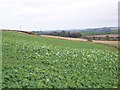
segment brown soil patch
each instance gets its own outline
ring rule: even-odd
[[[87,42],[87,40],[85,39],[75,38],[63,37],[59,36],[55,36],[45,35],[40,35],[44,37],[57,38],[67,40],[74,40],[78,41]]]
[[[113,46],[120,49],[119,45],[120,41],[100,41],[96,40],[98,41],[94,40],[93,39],[93,43],[95,43],[106,44],[112,46]]]

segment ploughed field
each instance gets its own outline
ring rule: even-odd
[[[106,45],[97,44],[88,42],[72,41],[53,38],[44,37],[26,34],[15,32],[10,31],[12,32],[3,31],[2,34],[2,56],[3,54],[2,61],[2,74],[3,79],[2,84],[5,89],[5,87],[14,88],[26,88],[24,87],[31,88],[100,88],[112,88],[117,87],[118,83],[118,53],[117,49]]]

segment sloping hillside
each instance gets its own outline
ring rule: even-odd
[[[116,63],[118,63],[118,54],[117,49],[114,48],[109,46],[97,44],[92,43],[88,42],[73,41],[65,40],[54,38],[43,37],[15,32],[5,32],[3,31],[2,45],[3,59],[3,65],[2,69],[3,73],[3,87],[20,88],[29,88],[76,88],[88,88],[92,87],[96,88],[101,87],[101,88],[106,87],[108,88],[117,87],[118,77],[118,67]]]

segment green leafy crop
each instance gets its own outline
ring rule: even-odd
[[[3,56],[3,64],[2,68],[3,74],[3,88],[7,87],[12,88],[113,88],[117,87],[118,77],[118,54],[117,50],[113,48],[108,46],[88,43],[84,43],[71,41],[64,40],[62,41],[58,39],[51,39],[34,36],[26,35],[19,34],[11,32],[3,32],[2,48]],[[83,46],[87,44],[89,46]],[[76,43],[76,47],[74,46]]]

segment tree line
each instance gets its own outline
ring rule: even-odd
[[[75,32],[63,31],[59,32],[53,31],[53,32],[46,34],[48,35],[59,36],[64,37],[66,37],[79,38],[83,36],[79,33],[81,32]]]

